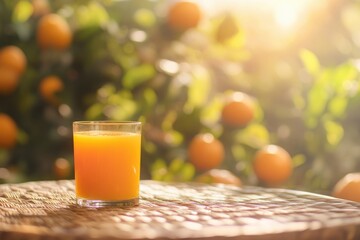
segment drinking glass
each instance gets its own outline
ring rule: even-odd
[[[124,122],[106,121],[75,121],[73,125],[74,161],[75,167],[75,185],[77,204],[81,206],[93,207],[112,206],[120,206],[125,207],[139,205],[140,168],[141,148],[141,122],[131,121]]]

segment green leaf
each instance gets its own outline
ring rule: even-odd
[[[33,8],[31,4],[27,1],[19,1],[16,5],[13,12],[12,19],[14,22],[18,22],[20,23],[25,22],[29,19],[33,12]]]
[[[220,97],[214,97],[211,102],[202,109],[201,115],[201,119],[203,122],[210,123],[214,123],[218,121],[220,116],[221,110],[223,105]]]
[[[243,31],[240,26],[239,21],[235,16],[230,14],[226,14],[217,27],[215,34],[215,37],[218,42],[223,43],[227,43],[232,46],[230,47],[238,48],[242,47],[244,45],[245,39],[245,35]]]
[[[108,22],[109,18],[107,11],[100,4],[95,1],[91,1],[88,5],[82,5],[76,9],[75,15],[77,19],[77,22],[80,27],[81,28],[93,26],[99,26],[107,22]]]
[[[304,155],[303,154],[299,154],[292,157],[293,166],[294,168],[300,166],[304,164],[306,160]]]
[[[113,109],[109,115],[111,118],[111,119],[120,121],[121,120],[131,120],[133,115],[136,113],[137,109],[137,105],[135,101],[130,99],[123,98],[117,105],[113,105]]]
[[[186,136],[186,135],[190,136],[199,131],[202,127],[202,125],[200,121],[199,112],[199,108],[198,110],[197,108],[190,112],[179,112],[173,124],[173,128],[177,131],[182,133],[182,134]]]
[[[318,59],[314,53],[306,49],[302,49],[300,53],[300,57],[306,69],[309,73],[314,75],[318,73],[320,69],[320,65]]]
[[[262,121],[264,117],[264,113],[262,108],[258,101],[255,99],[253,99],[254,113],[254,119],[256,119],[258,121]]]
[[[330,120],[326,120],[324,123],[324,125],[326,132],[326,138],[329,144],[333,146],[337,146],[343,137],[344,131],[343,127],[338,123]]]
[[[182,133],[172,130],[170,132],[168,129],[167,134],[168,132],[170,139],[171,137],[171,142],[173,146],[177,146],[181,144],[183,141],[183,137]]]
[[[150,106],[154,105],[157,101],[157,96],[154,90],[153,90],[149,88],[147,88],[143,93],[144,100],[147,105]]]
[[[155,76],[156,72],[156,71],[153,65],[149,64],[145,64],[132,68],[127,71],[123,79],[123,84],[125,88],[129,89],[133,89],[137,86],[149,80]]]
[[[156,153],[157,149],[158,151],[157,145],[156,145],[151,141],[147,141],[145,138],[142,145],[142,146],[145,152],[152,154]]]
[[[143,27],[148,28],[154,26],[156,22],[156,18],[153,12],[148,9],[142,8],[136,11],[134,15],[134,19],[137,24]]]
[[[172,173],[168,172],[163,176],[163,179],[162,180],[166,182],[173,182],[174,181],[174,177],[175,177]]]
[[[97,94],[97,98],[102,102],[107,102],[110,96],[114,96],[112,95],[115,94],[116,90],[115,86],[111,84],[105,84],[100,88],[98,89]]]
[[[328,94],[324,88],[323,87],[323,86],[316,85],[311,88],[311,89],[308,94],[307,104],[307,113],[311,116],[317,117],[318,116],[322,113],[324,112],[328,98]]]
[[[6,165],[10,159],[10,154],[8,150],[2,149],[0,147],[0,167],[6,166]]]
[[[29,137],[28,133],[22,130],[19,130],[17,135],[17,139],[18,143],[24,145],[28,143],[29,141]]]
[[[231,148],[232,155],[234,156],[235,160],[240,160],[238,161],[245,159],[247,154],[245,148],[240,144],[233,144],[233,146]]]
[[[166,164],[164,160],[160,159],[156,159],[152,165],[151,168],[151,175],[153,180],[157,180],[159,181],[163,180],[166,174],[168,174],[168,172]]]
[[[103,105],[99,103],[96,103],[89,107],[85,113],[85,118],[90,120],[94,120],[99,118],[102,114],[103,112]]]
[[[305,124],[308,128],[312,129],[316,127],[318,124],[318,118],[310,115],[309,117],[309,115],[305,117]]]
[[[269,143],[270,139],[270,136],[268,130],[263,125],[254,123],[246,127],[243,131],[239,132],[236,136],[237,141],[240,143],[245,144],[254,148],[259,148]]]
[[[346,63],[339,66],[334,70],[333,77],[332,86],[334,87],[334,91],[339,94],[346,94],[349,88],[347,87],[347,83],[354,80],[357,77],[358,73],[357,69],[353,65],[349,63]]]
[[[192,164],[188,163],[185,162],[181,170],[182,177],[182,181],[188,181],[192,180],[194,176],[196,171],[195,172],[195,168]]]
[[[206,69],[202,68],[194,68],[193,71],[193,78],[191,79],[191,83],[189,84],[188,93],[188,100],[185,107],[188,109],[192,109],[197,107],[201,107],[207,100],[211,85],[210,84],[210,77],[209,73]]]
[[[185,162],[181,159],[177,158],[173,160],[170,164],[169,169],[172,173],[176,173],[179,172],[182,167],[184,163]]]
[[[329,112],[335,117],[343,117],[346,111],[347,106],[348,102],[348,98],[347,98],[344,96],[336,96],[336,97],[332,99],[329,103]]]
[[[162,159],[156,159],[152,165],[151,169],[152,171],[156,171],[160,169],[166,168],[166,164],[164,160]]]

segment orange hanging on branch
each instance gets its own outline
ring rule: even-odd
[[[18,130],[17,126],[15,122],[9,115],[2,113],[0,113],[0,148],[10,149],[11,148],[16,144],[17,134],[18,134]]]
[[[3,95],[8,95],[15,91],[16,87],[17,88],[19,80],[19,77],[17,73],[10,69],[6,67],[0,65],[0,94]]]
[[[243,127],[250,123],[254,119],[255,111],[255,106],[253,101],[251,97],[245,93],[239,92],[235,92],[228,98],[223,107],[221,116],[224,124],[228,126],[235,127]]]
[[[240,178],[235,175],[228,170],[224,169],[212,169],[200,175],[194,180],[197,182],[208,183],[212,183],[225,184],[232,185],[240,187],[242,186],[242,182],[241,182]]]
[[[64,86],[62,81],[59,77],[51,75],[42,79],[39,86],[39,90],[40,94],[45,101],[54,105],[57,105],[61,102],[56,94],[63,90]]]
[[[0,66],[5,67],[15,72],[16,74],[21,75],[24,71],[26,67],[27,63],[26,57],[24,53],[19,47],[10,45],[12,46],[7,46],[0,49]]]
[[[219,166],[223,162],[224,158],[224,148],[223,144],[210,133],[204,134],[199,134],[194,137],[191,141],[188,148],[188,153],[189,159],[196,169],[202,171],[211,169]]]
[[[190,1],[177,1],[169,8],[167,16],[167,23],[173,30],[180,31],[184,31],[197,26],[202,18],[202,12],[200,7],[197,3]]]
[[[292,158],[286,150],[278,146],[274,145],[268,145],[257,151],[255,156],[253,162],[254,171],[258,179],[264,183],[269,186],[275,186],[281,184],[287,180],[291,176],[293,168]]]
[[[70,45],[72,41],[72,33],[70,28],[67,22],[60,16],[54,13],[45,15],[39,20],[37,28],[37,42],[39,46],[43,49],[51,49],[62,50],[67,49]]]
[[[360,202],[360,173],[349,173],[338,181],[335,186],[332,195],[335,197],[349,200],[353,201]]]

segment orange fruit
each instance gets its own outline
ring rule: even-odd
[[[40,47],[44,49],[50,49],[48,48],[59,50],[63,50],[69,47],[71,43],[72,39],[72,33],[70,28],[67,22],[60,16],[52,13],[42,16],[38,23],[37,30],[37,42]]]
[[[360,173],[349,173],[339,180],[334,187],[332,194],[335,197],[349,200],[353,201],[360,202]]]
[[[280,147],[275,145],[268,145],[257,151],[253,161],[253,165],[255,173],[258,179],[270,186],[275,186],[280,184],[287,180],[291,176],[293,168],[292,159],[287,151]]]
[[[223,162],[224,156],[224,148],[223,144],[210,133],[204,134],[199,134],[194,137],[189,144],[188,149],[188,154],[190,162],[194,165],[196,169],[202,171],[211,169],[219,166]]]
[[[39,86],[39,90],[40,94],[44,100],[52,104],[57,105],[61,102],[60,101],[56,95],[58,93],[63,90],[64,86],[62,81],[59,77],[51,75],[42,79]]]
[[[0,148],[4,148],[9,149],[13,147],[16,143],[17,136],[18,132],[18,130],[17,126],[15,122],[11,117],[6,114],[2,113],[0,113]]]
[[[239,178],[229,171],[224,169],[212,169],[198,176],[195,180],[196,182],[211,183],[227,184],[237,186],[242,186],[242,182],[241,182],[240,178]]]
[[[19,78],[17,73],[10,69],[6,67],[0,65],[0,94],[5,95],[12,93],[16,88],[18,86]]]
[[[21,75],[24,71],[26,67],[27,62],[26,57],[23,51],[19,48],[15,46],[7,46],[0,49],[0,66],[2,66],[10,69],[19,75]]]
[[[54,163],[54,170],[53,168],[56,177],[59,179],[63,179],[69,177],[71,172],[71,166],[68,160],[64,158],[58,158]]]
[[[182,31],[192,28],[196,27],[200,21],[202,17],[202,13],[200,8],[198,4],[194,2],[190,1],[177,1],[170,7],[167,16],[167,23],[171,28],[175,30]]]
[[[254,115],[255,109],[254,103],[250,96],[244,93],[240,92],[235,92],[227,99],[223,107],[221,116],[223,123],[229,126],[236,127],[241,127],[245,126],[249,123],[254,119]]]
[[[31,3],[32,3],[33,11],[33,15],[36,16],[41,16],[49,13],[50,11],[50,9],[49,4],[47,0],[32,0]]]

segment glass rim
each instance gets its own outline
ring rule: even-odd
[[[129,125],[138,125],[143,123],[139,121],[123,121],[105,120],[101,120],[89,121],[83,120],[85,121],[73,121],[73,126],[74,124],[79,125],[116,125],[120,124]]]

